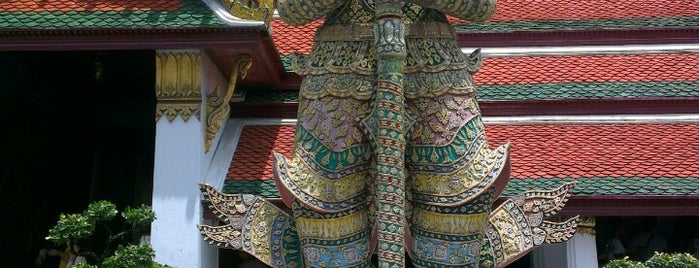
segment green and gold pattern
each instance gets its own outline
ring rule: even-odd
[[[225,224],[217,226],[201,225],[197,226],[201,233],[210,244],[214,244],[218,247],[244,251],[249,253],[268,265],[275,267],[304,267],[299,240],[295,223],[285,212],[262,198],[251,195],[229,194],[223,194],[207,184],[200,184],[200,189],[213,212]]]
[[[561,210],[571,195],[576,182],[570,182],[552,190],[528,191],[507,200],[491,212],[489,222],[485,233],[487,238],[485,242],[481,267],[502,267],[522,256],[534,248],[543,244],[564,242],[574,236],[578,220],[578,216],[569,219],[562,222],[552,222],[545,219],[554,215]]]
[[[404,63],[407,53],[405,33],[406,29],[403,18],[403,3],[393,0],[376,0],[375,6],[374,43],[377,62],[377,85],[372,113],[361,122],[374,146],[376,162],[376,186],[374,194],[376,204],[370,204],[376,207],[372,212],[376,214],[377,252],[379,267],[405,267],[406,240],[404,235],[408,227],[406,219],[407,214],[405,155],[406,141],[405,134],[410,127],[411,121],[405,110],[404,77]]]
[[[275,236],[267,227],[282,219],[294,230],[294,236],[285,236],[283,243],[301,247],[302,261],[293,260],[307,267],[369,267],[372,253],[378,256],[378,267],[405,267],[405,253],[411,255],[415,267],[499,267],[512,261],[538,245],[566,241],[575,231],[576,218],[560,223],[544,220],[561,209],[570,195],[573,184],[566,184],[557,190],[529,192],[508,200],[492,211],[492,205],[509,177],[509,143],[491,149],[487,141],[476,97],[473,75],[483,63],[478,49],[470,55],[463,54],[457,44],[454,29],[447,23],[446,14],[473,21],[487,20],[495,10],[495,0],[424,1],[416,0],[406,4],[391,0],[281,0],[278,11],[286,22],[297,26],[325,16],[325,23],[316,34],[314,47],[309,55],[294,57],[291,62],[295,71],[304,77],[299,94],[299,109],[292,158],[275,153],[274,173],[279,195],[292,212],[292,216],[245,199],[253,198],[245,195],[222,202],[213,202],[224,208],[222,213],[236,222],[220,228],[233,235],[232,241],[251,241],[242,248],[275,267],[288,267],[272,260],[277,248],[263,246]],[[215,232],[202,232],[215,241],[227,241]]]

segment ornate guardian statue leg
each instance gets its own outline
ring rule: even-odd
[[[367,109],[368,101],[334,96],[320,97],[315,98],[302,87],[294,152],[292,159],[286,159],[281,155],[275,155],[275,173],[278,187],[285,203],[292,208],[307,267],[368,267],[370,259],[369,232],[366,187],[369,180],[369,161],[370,153],[368,143],[358,128],[357,121],[346,118],[359,118]],[[307,81],[313,81],[314,77],[306,77]],[[322,84],[313,84],[314,87],[322,87]]]
[[[289,159],[275,153],[274,171],[276,183],[283,201],[292,211],[291,215],[259,197],[240,195],[224,195],[204,185],[202,189],[225,226],[199,226],[203,235],[220,246],[245,250],[273,267],[369,267],[372,251],[378,251],[380,267],[404,267],[403,252],[409,252],[416,267],[502,267],[540,244],[566,241],[575,231],[576,218],[560,223],[543,220],[561,210],[575,184],[567,184],[553,190],[528,192],[508,200],[496,208],[491,207],[504,188],[509,175],[509,143],[492,149],[488,144],[476,98],[476,90],[472,76],[482,64],[478,51],[470,55],[463,54],[456,41],[456,34],[448,23],[446,14],[467,20],[479,21],[488,19],[495,12],[495,0],[407,0],[278,0],[279,15],[289,24],[300,25],[325,17],[325,24],[317,31],[311,55],[296,58],[292,63],[294,70],[303,77],[299,95],[299,106],[293,154]]]
[[[410,189],[412,196],[412,207],[411,227],[413,263],[418,267],[480,267],[480,252],[483,245],[484,235],[497,189],[495,181],[508,179],[509,145],[504,145],[492,150],[488,146],[478,108],[472,94],[445,94],[437,97],[422,97],[410,99],[408,108],[417,118],[416,126],[410,136],[407,154]]]

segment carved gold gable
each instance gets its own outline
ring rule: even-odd
[[[221,0],[228,9],[231,14],[239,18],[244,19],[256,21],[264,21],[268,26],[273,16],[274,10],[274,0]]]

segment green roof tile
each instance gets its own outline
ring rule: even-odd
[[[674,97],[699,97],[699,81],[682,81],[678,82],[656,81],[649,82],[592,82],[570,83],[559,83],[512,85],[478,85],[478,98],[482,101],[509,100],[548,100],[583,99],[628,98],[651,98]],[[267,103],[298,102],[298,91],[249,90],[246,95],[245,103]]]
[[[234,181],[230,180],[225,182],[223,190],[224,193],[252,194],[267,198],[279,198],[278,192],[275,185],[273,180],[269,180],[265,181],[257,180],[250,181],[246,180],[240,181]]]
[[[480,100],[516,100],[539,99],[591,99],[614,98],[662,97],[694,97],[699,96],[699,81],[694,81],[672,82],[660,81],[662,82],[598,82],[564,83],[531,84],[521,85],[478,85],[478,95]]]
[[[51,29],[60,28],[72,29],[83,28],[157,28],[190,27],[221,27],[225,25],[201,0],[181,0],[184,6],[175,11],[79,11],[72,11],[14,12],[0,11],[0,30],[11,30],[16,29],[39,28]]]
[[[455,25],[456,31],[471,32],[500,32],[523,31],[549,31],[572,30],[618,29],[623,29],[676,28],[699,27],[699,16],[685,16],[687,17],[665,18],[645,18],[623,19],[608,19],[586,20],[556,20],[534,21],[513,21],[472,23]]]

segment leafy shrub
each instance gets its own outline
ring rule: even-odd
[[[661,253],[655,252],[653,256],[645,262],[643,263],[631,260],[628,256],[621,259],[613,260],[603,266],[603,268],[699,268],[699,260],[690,254],[688,253]]]
[[[100,254],[90,251],[78,252],[77,254],[88,258],[90,263],[79,263],[72,268],[153,268],[170,267],[152,261],[156,254],[149,244],[139,244],[139,239],[141,235],[147,232],[151,222],[155,220],[155,214],[150,207],[143,205],[137,208],[128,207],[120,214],[128,227],[119,233],[113,234],[107,224],[114,219],[118,212],[114,204],[104,200],[90,203],[86,210],[77,214],[61,214],[56,225],[50,229],[46,239],[59,244],[65,244],[69,247],[82,244],[93,236],[97,227],[102,226],[109,236],[104,243],[104,251]],[[116,251],[111,248],[116,245]],[[69,248],[74,252],[75,248]]]
[[[145,244],[141,244],[139,245],[119,246],[113,255],[107,258],[103,262],[103,268],[151,268],[168,267],[154,262],[151,260],[155,257],[155,253],[149,245]]]
[[[646,267],[651,268],[699,268],[699,260],[690,254],[686,253],[660,253],[656,252],[650,259],[645,262]]]
[[[603,268],[646,268],[646,267],[643,263],[632,260],[627,256],[622,259],[616,259],[611,261],[603,266]]]
[[[49,230],[49,233],[46,239],[51,240],[58,244],[64,244],[73,241],[78,241],[90,237],[95,230],[95,226],[90,217],[82,214],[61,214],[58,222],[54,227]]]

